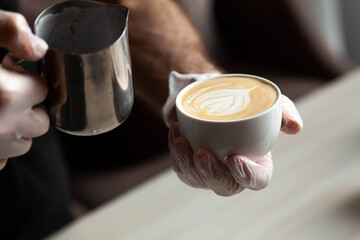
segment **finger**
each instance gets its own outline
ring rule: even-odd
[[[45,107],[39,105],[34,107],[33,108],[33,109],[26,114],[19,127],[18,133],[21,137],[26,138],[33,138],[38,137],[44,134],[48,131],[49,127],[49,118],[47,112],[45,111]]]
[[[301,117],[293,102],[290,99],[284,95],[282,95],[282,120],[281,131],[282,131],[287,134],[296,134],[300,132],[303,126],[303,122]]]
[[[173,142],[171,149],[172,154],[172,158],[179,170],[178,175],[181,180],[191,186],[199,188],[206,188],[207,186],[202,179],[199,174],[195,166],[193,159],[193,151],[191,147],[185,138],[177,137]]]
[[[0,10],[0,46],[6,48],[13,53],[16,58],[20,59],[24,59],[32,61],[38,60],[42,58],[45,54],[48,48],[48,46],[45,41],[37,37],[32,33],[30,28],[26,20],[21,14],[10,12]]]
[[[235,155],[227,159],[227,166],[235,180],[241,185],[247,188],[255,190],[259,190],[265,188],[270,182],[272,176],[273,166],[271,156],[270,152],[266,155],[256,160],[252,160],[245,156],[241,155]]]
[[[245,189],[240,184],[235,181],[231,174],[223,164],[219,162],[211,152],[205,149],[200,149],[194,153],[194,162],[203,180],[209,188],[213,190],[217,194],[221,196],[230,196],[239,193]]]
[[[24,60],[22,59],[16,58],[14,54],[10,52],[3,58],[2,65],[5,68],[11,70],[13,70],[17,69],[18,65],[19,64]]]
[[[44,79],[40,78],[39,76],[28,73],[11,71],[0,67],[0,87],[2,94],[3,99],[3,103],[7,102],[14,108],[27,108],[40,103],[44,101],[48,93],[48,89],[45,83]]]
[[[5,159],[0,159],[0,171],[4,168],[7,162],[7,158],[3,158]]]
[[[0,146],[6,146],[6,148],[5,149],[4,147],[0,153],[0,159],[2,159],[14,157],[22,155],[28,152],[30,148],[32,143],[32,139],[25,138],[21,137],[21,135],[16,132],[14,133],[8,134],[5,136],[4,134],[0,139]]]
[[[46,98],[48,94],[48,88],[44,78],[41,78],[40,76],[30,73],[22,73],[23,81],[23,86],[22,90],[23,96],[28,102],[34,105],[37,105],[43,102]]]
[[[178,145],[183,143],[177,143],[176,140],[177,139],[181,137],[180,133],[179,124],[175,122],[171,124],[169,131],[168,140],[171,157],[173,167],[175,172],[182,177],[187,174],[186,173],[186,169],[188,168],[184,167],[185,166],[180,167],[180,163],[181,159],[186,157],[191,159],[192,157],[192,149],[185,143],[184,142],[185,148],[184,147]],[[183,161],[187,162],[186,160]],[[184,169],[185,172],[183,172]]]

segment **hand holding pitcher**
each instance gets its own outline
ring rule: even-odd
[[[44,80],[39,77],[25,71],[20,67],[16,67],[16,62],[20,59],[32,60],[32,61],[41,59],[46,53],[48,46],[44,41],[33,34],[25,19],[22,15],[10,12],[0,11],[0,46],[7,48],[10,52],[3,60],[0,66],[0,90],[1,94],[0,107],[0,170],[6,165],[7,158],[21,155],[27,152],[31,146],[33,138],[37,137],[43,134],[48,130],[49,124],[49,119],[47,114],[43,107],[39,104],[43,102],[47,95],[48,91]]]

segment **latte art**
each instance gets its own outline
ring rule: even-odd
[[[271,107],[275,102],[277,98],[277,92],[271,85],[263,81],[254,78],[242,77],[226,77],[205,81],[196,85],[187,91],[182,97],[182,106],[185,112],[195,117],[207,120],[236,120],[246,118],[257,115]]]

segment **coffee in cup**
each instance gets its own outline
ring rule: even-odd
[[[210,150],[221,160],[226,161],[227,157],[236,154],[242,154],[251,157],[258,157],[267,154],[276,140],[280,131],[281,123],[281,93],[279,89],[275,84],[268,80],[257,76],[241,74],[225,74],[205,80],[196,81],[183,89],[178,95],[176,99],[177,116],[181,134],[188,140],[194,151],[200,148],[206,148]]]
[[[199,83],[186,91],[183,95],[181,100],[181,104],[184,111],[193,116],[201,119],[219,121],[238,120],[254,116],[259,114],[270,108],[275,102],[277,98],[277,92],[275,88],[268,83],[255,78],[233,76],[231,77],[217,78]]]

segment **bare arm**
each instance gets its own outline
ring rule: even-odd
[[[130,9],[129,24],[129,37],[134,78],[134,82],[135,94],[150,104],[159,115],[168,93],[168,76],[171,70],[175,70],[181,73],[195,73],[220,72],[208,58],[200,36],[187,18],[175,2],[171,0],[114,0],[102,2],[122,4]]]
[[[130,9],[129,28],[129,34],[134,76],[135,93],[151,105],[160,114],[168,92],[168,75],[171,70],[175,70],[181,73],[204,73],[211,72],[215,73],[221,71],[210,61],[206,55],[204,46],[197,32],[173,0],[116,0],[107,2],[122,4]],[[270,152],[265,156],[256,160],[252,160],[245,156],[239,155],[231,156],[228,160],[225,168],[211,152],[205,149],[199,149],[194,152],[185,138],[181,137],[177,122],[170,127],[169,140],[169,146],[170,154],[175,171],[181,180],[191,186],[199,188],[209,188],[219,195],[226,196],[237,194],[246,188],[261,189],[268,185],[272,175],[273,166]],[[283,105],[288,107],[283,113],[283,123],[282,130],[287,133],[298,133],[303,125],[294,105]],[[284,98],[284,102],[289,100]]]

